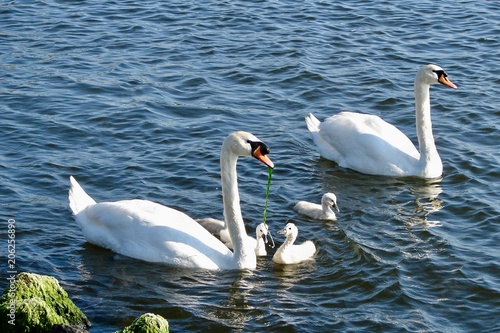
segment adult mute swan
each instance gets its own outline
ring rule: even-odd
[[[302,214],[314,219],[323,220],[338,220],[333,209],[334,209],[338,212],[340,211],[337,204],[337,199],[335,193],[325,193],[322,197],[321,201],[321,205],[305,201],[300,201],[294,206],[294,210]]]
[[[70,177],[71,185],[69,192],[69,201],[70,207],[87,241],[126,256],[151,262],[158,262],[182,267],[212,269],[256,269],[255,246],[248,242],[241,213],[236,170],[238,156],[255,157],[269,167],[275,167],[267,155],[269,151],[268,147],[256,137],[250,133],[239,131],[230,134],[223,142],[220,161],[224,212],[225,219],[234,247],[234,254],[226,246],[195,221],[180,211],[146,200],[131,200],[97,203],[83,190],[73,177]]]
[[[229,249],[233,250],[233,245],[228,231],[225,227],[224,221],[212,218],[203,218],[199,219],[195,219],[197,222],[213,235],[217,236]],[[267,225],[261,222],[256,228],[256,238],[247,235],[249,241],[255,249],[256,256],[266,256],[267,253],[265,245],[268,241],[267,240],[267,235],[269,232]]]
[[[283,230],[278,231],[279,234],[284,234],[286,238],[285,242],[281,245],[275,253],[272,260],[276,263],[281,264],[297,264],[312,258],[316,252],[316,248],[313,242],[308,240],[298,245],[293,244],[297,237],[298,233],[298,229],[294,223],[287,223]]]
[[[431,84],[441,83],[456,90],[457,86],[451,82],[443,69],[433,64],[429,64],[422,67],[417,73],[414,85],[416,124],[417,135],[419,144],[419,152],[409,138],[394,126],[384,121],[377,116],[350,112],[343,112],[328,118],[322,123],[313,115],[306,116],[306,124],[320,153],[324,158],[335,161],[342,167],[349,168],[365,174],[392,176],[413,176],[423,178],[436,178],[441,176],[443,170],[442,163],[434,142],[431,123],[430,102],[429,88]]]

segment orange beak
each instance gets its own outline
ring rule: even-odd
[[[261,146],[259,145],[253,152],[253,156],[266,165],[271,168],[274,168],[274,164],[270,159],[267,154],[262,154],[261,150]]]
[[[438,81],[442,84],[452,88],[457,89],[457,86],[449,80],[445,74],[443,73],[438,79]]]

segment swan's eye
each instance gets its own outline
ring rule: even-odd
[[[433,70],[434,74],[435,72],[439,79],[442,75],[445,79],[447,76],[447,74],[442,70]]]
[[[269,148],[266,144],[262,143],[261,144],[261,150],[262,154],[264,154],[265,155],[270,153],[270,149]]]
[[[247,140],[247,143],[249,143],[251,147],[252,152],[256,150],[259,145],[259,142],[251,141],[252,140]]]
[[[266,144],[262,142],[258,141],[255,141],[247,140],[247,144],[248,142],[251,146],[253,152],[254,151],[258,148],[260,147],[260,152],[262,155],[266,155],[269,154],[270,150]]]

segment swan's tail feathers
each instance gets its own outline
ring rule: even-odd
[[[320,121],[311,113],[309,115],[305,117],[305,121],[308,129],[310,132],[318,132],[319,130]]]
[[[70,176],[70,180],[71,186],[69,192],[69,205],[74,215],[77,214],[88,206],[96,203],[83,189],[74,178],[73,176]]]

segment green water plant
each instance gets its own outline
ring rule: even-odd
[[[269,167],[268,168],[268,180],[267,184],[265,202],[263,216],[263,222],[266,228],[267,228],[266,220],[267,218],[267,211],[269,194],[272,176],[273,168]]]

